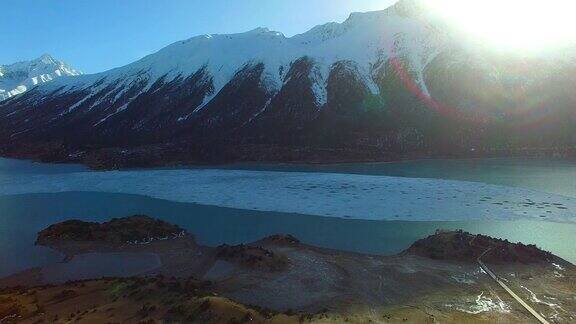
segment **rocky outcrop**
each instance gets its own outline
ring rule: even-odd
[[[231,262],[238,263],[243,266],[255,270],[279,271],[285,269],[288,264],[288,259],[284,256],[275,253],[269,250],[259,246],[243,245],[232,246],[226,245],[219,246],[216,250],[216,254],[217,258]]]
[[[42,231],[38,235],[36,245],[50,246],[68,243],[95,243],[118,244],[145,244],[150,242],[175,238],[185,235],[185,231],[177,225],[173,225],[163,221],[154,219],[147,216],[134,216],[112,220],[104,223],[95,223],[72,220],[53,225]]]
[[[549,262],[553,261],[555,258],[551,253],[544,251],[533,245],[525,245],[521,243],[512,243],[507,240],[498,239],[483,235],[474,235],[467,232],[459,231],[442,231],[438,230],[436,234],[417,241],[406,251],[407,253],[424,257],[440,260],[476,262],[481,257],[484,262],[496,264],[515,263],[527,264]]]

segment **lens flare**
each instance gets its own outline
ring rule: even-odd
[[[478,0],[423,0],[430,12],[446,23],[453,25],[458,29],[479,42],[502,49],[515,50],[534,50],[570,44],[576,42],[576,20],[574,16],[576,9],[576,1],[570,0]]]

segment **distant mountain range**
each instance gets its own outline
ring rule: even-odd
[[[29,89],[36,86],[53,80],[63,76],[75,76],[83,74],[65,63],[54,58],[47,54],[45,54],[35,60],[19,62],[9,65],[0,65],[0,101],[4,100],[23,93]]]
[[[31,83],[20,82],[29,90],[21,95],[0,83],[11,94],[0,105],[0,153],[4,155],[88,163],[96,167],[112,167],[241,161],[287,161],[316,162],[394,159],[404,157],[490,155],[534,151],[550,154],[571,154],[576,144],[576,50],[572,47],[559,51],[531,55],[503,54],[467,38],[428,14],[416,0],[404,0],[383,11],[353,14],[343,23],[329,23],[289,38],[280,33],[263,28],[233,35],[203,35],[175,43],[132,64],[98,74],[82,75],[62,63],[61,74],[75,75],[40,84],[38,77],[30,74]]]

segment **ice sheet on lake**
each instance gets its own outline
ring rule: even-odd
[[[7,176],[0,178],[0,195],[35,193],[51,193],[77,191],[85,191],[136,194],[174,201],[195,203],[252,210],[289,212],[315,215],[380,220],[446,220],[499,219],[503,220],[522,219],[534,219],[575,223],[576,199],[568,197],[525,189],[472,182],[346,174],[221,170],[176,170],[81,172],[55,175],[29,175]]]

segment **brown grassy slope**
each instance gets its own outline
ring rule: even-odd
[[[190,279],[168,279],[161,277],[152,278],[107,279],[70,283],[59,286],[51,286],[26,289],[8,289],[0,290],[0,321],[4,319],[3,323],[66,323],[70,322],[91,323],[149,323],[172,322],[200,323],[297,323],[300,319],[295,315],[291,316],[255,309],[238,304],[228,299],[208,293],[209,283],[201,282]]]

